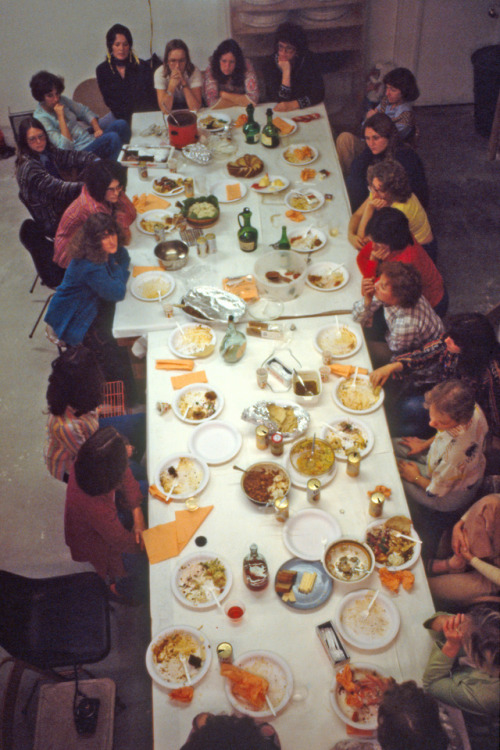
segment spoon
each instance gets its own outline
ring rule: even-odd
[[[285,276],[284,276],[277,271],[268,271],[265,275],[266,279],[272,282],[277,283],[291,283],[292,280]]]
[[[204,587],[211,595],[220,610],[223,611],[223,608],[216,594],[214,586],[210,583],[206,583]]]
[[[297,380],[300,382],[304,389],[304,395],[314,395],[311,390],[307,387],[302,377],[295,368],[293,368],[293,372]]]
[[[244,469],[236,465],[233,465],[233,469],[240,471],[244,473],[246,473],[247,470]]]
[[[370,611],[380,592],[379,588],[377,590],[369,603],[367,607],[361,614],[361,617],[364,621],[368,618]]]

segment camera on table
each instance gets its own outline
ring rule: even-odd
[[[96,732],[100,704],[100,700],[96,698],[81,697],[75,705],[74,708],[74,720],[76,729],[79,735],[92,735]]]

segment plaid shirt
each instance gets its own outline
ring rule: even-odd
[[[422,346],[427,342],[437,338],[445,331],[441,320],[434,311],[425,297],[421,296],[415,306],[407,309],[396,306],[384,306],[384,316],[388,327],[388,331],[385,336],[387,344],[394,356],[400,353],[409,352]],[[362,325],[369,327],[372,323],[373,315],[383,304],[375,295],[370,305],[366,309],[363,298],[354,303],[353,310],[353,319]]]

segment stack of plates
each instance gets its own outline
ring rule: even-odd
[[[252,27],[261,28],[273,28],[285,21],[287,17],[287,11],[282,12],[266,13],[259,14],[240,12],[240,19],[242,23]]]

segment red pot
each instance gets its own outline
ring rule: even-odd
[[[199,137],[197,129],[197,114],[189,110],[175,110],[173,113],[169,114],[167,120],[169,132],[170,145],[180,148],[196,142]]]

